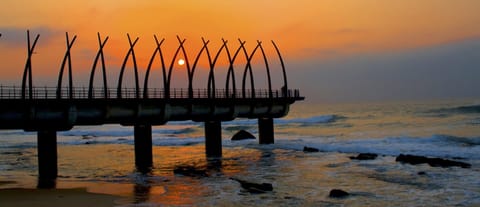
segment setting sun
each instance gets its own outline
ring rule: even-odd
[[[185,60],[183,59],[179,59],[178,61],[178,65],[183,66],[185,64]]]

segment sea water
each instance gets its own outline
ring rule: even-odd
[[[275,120],[275,144],[259,145],[257,140],[231,141],[231,136],[240,130],[246,130],[258,136],[257,120],[253,119],[238,119],[228,122],[222,122],[223,154],[222,159],[209,159],[205,157],[203,124],[190,121],[170,122],[165,125],[153,127],[153,169],[147,173],[137,172],[134,167],[133,128],[116,125],[86,126],[76,127],[70,131],[58,132],[58,163],[59,177],[56,184],[57,188],[85,187],[90,192],[118,195],[121,199],[117,201],[118,206],[323,206],[480,206],[480,102],[470,100],[463,101],[343,104],[326,104],[298,103],[291,106],[289,116]],[[0,188],[35,188],[37,184],[37,165],[36,134],[17,130],[0,131]],[[451,167],[447,168],[432,167],[426,164],[416,165],[404,164],[394,161],[399,154],[407,154],[448,159],[470,163],[472,168]],[[269,183],[273,185],[273,191],[262,193],[251,193],[242,188],[239,183],[232,178],[258,183]],[[172,171],[179,166],[188,166],[205,171],[208,176],[188,176],[176,174]],[[348,158],[360,153],[375,153],[379,155],[376,159],[361,161]],[[333,189],[341,189],[352,194],[343,199],[329,198],[329,192]],[[302,152],[305,146],[320,149],[317,153]]]

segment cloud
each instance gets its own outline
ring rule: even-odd
[[[355,42],[348,42],[336,47],[329,47],[319,48],[309,47],[303,48],[301,52],[306,55],[324,59],[324,58],[328,58],[337,57],[341,55],[345,55],[350,53],[354,51],[360,50],[364,48],[362,44]]]
[[[351,28],[342,28],[332,32],[333,35],[349,35],[362,33],[365,31],[363,30]]]
[[[337,101],[345,101],[352,102],[359,101],[382,100],[443,99],[480,97],[480,82],[478,78],[480,74],[480,39],[468,40],[430,47],[413,49],[400,52],[382,52],[349,56],[344,56],[326,60],[313,60],[301,63],[295,63],[289,67],[304,69],[289,73],[290,86],[301,88],[308,100]]]
[[[23,28],[13,27],[0,27],[0,32],[2,35],[0,38],[0,44],[6,47],[13,48],[25,47],[27,43],[27,29]],[[53,39],[58,37],[61,33],[55,30],[48,27],[39,27],[30,29],[30,37],[33,42],[35,35],[40,34],[39,42],[40,41],[48,43]]]

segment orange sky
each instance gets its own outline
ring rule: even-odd
[[[14,79],[17,83],[23,70],[25,55],[25,31],[30,28],[33,34],[42,33],[34,61],[37,74],[48,76],[52,73],[57,73],[65,48],[64,32],[79,35],[73,50],[76,71],[89,71],[97,48],[96,33],[111,37],[105,49],[114,65],[119,65],[128,48],[126,33],[141,38],[136,48],[140,66],[145,69],[146,63],[154,49],[153,34],[166,38],[165,53],[172,54],[177,42],[175,34],[187,39],[186,47],[191,51],[197,51],[201,43],[201,37],[211,40],[211,50],[216,51],[221,42],[222,37],[230,41],[232,51],[238,46],[237,37],[246,40],[248,50],[254,49],[256,39],[261,40],[267,44],[267,53],[273,53],[269,41],[275,39],[287,61],[316,60],[355,54],[402,50],[431,46],[480,37],[480,1],[476,0],[360,0],[299,0],[295,1],[279,0],[248,1],[242,0],[225,1],[221,0],[164,0],[160,1],[140,0],[45,0],[41,1],[21,0],[3,0],[0,10],[0,45],[2,68],[0,72],[4,80]]]

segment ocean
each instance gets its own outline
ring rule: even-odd
[[[119,196],[116,206],[480,206],[480,100],[378,103],[340,104],[317,104],[305,102],[292,105],[288,116],[275,120],[275,144],[259,145],[257,140],[230,141],[231,137],[240,130],[245,130],[258,137],[257,119],[239,119],[222,123],[223,155],[222,159],[209,159],[205,158],[203,123],[189,121],[173,122],[153,127],[153,170],[148,173],[137,172],[134,165],[133,128],[118,125],[84,126],[76,127],[70,131],[58,132],[58,165],[59,175],[55,188],[85,188],[90,192],[107,194]],[[37,188],[36,134],[18,130],[0,131],[0,188]],[[405,154],[453,160],[471,164],[471,168],[451,167],[436,167],[425,164],[413,165],[395,161],[399,154]],[[273,191],[254,193],[245,190],[236,179],[257,183],[272,183]],[[175,168],[186,166],[202,171],[202,175],[185,175],[174,173]],[[379,156],[372,160],[357,160],[349,158],[360,153],[374,153]],[[351,194],[343,198],[331,198],[328,193],[333,189],[341,189]],[[316,148],[320,152],[303,152],[304,147]]]

